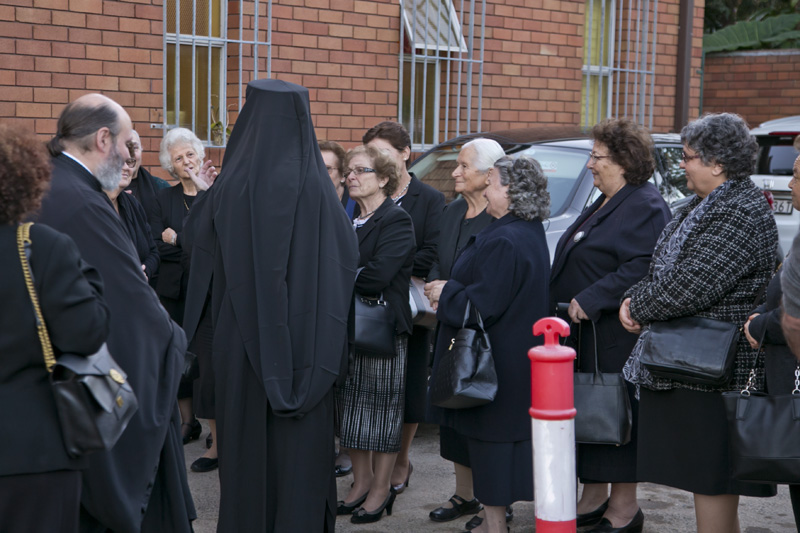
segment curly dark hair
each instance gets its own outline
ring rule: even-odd
[[[337,159],[338,163],[338,170],[340,175],[344,176],[344,164],[346,156],[346,153],[343,147],[338,143],[334,141],[320,141],[318,145],[321,153],[327,151],[333,153]]]
[[[543,220],[549,217],[550,209],[550,195],[547,189],[547,180],[538,161],[532,158],[524,156],[503,156],[495,162],[494,166],[498,171],[501,185],[508,186],[509,211],[519,218],[528,221],[535,219]]]
[[[707,165],[720,164],[727,180],[747,180],[754,171],[758,149],[757,140],[751,135],[747,124],[741,116],[731,113],[720,113],[718,114],[706,114],[686,125],[681,132],[681,141],[695,151],[700,157],[701,161]]]
[[[383,139],[390,143],[397,151],[402,151],[411,146],[411,141],[409,133],[403,125],[397,122],[389,121],[384,121],[370,128],[362,137],[362,143],[367,144],[375,138]]]
[[[386,184],[381,190],[387,197],[393,194],[398,187],[400,174],[395,160],[390,156],[378,149],[372,146],[360,145],[348,151],[345,160],[345,168],[349,168],[351,159],[358,155],[366,155],[371,161],[372,166],[378,179],[387,178],[388,180]]]
[[[32,133],[19,127],[8,124],[0,123],[0,224],[13,224],[21,222],[30,213],[34,212],[40,207],[42,198],[49,186],[51,174],[51,165],[46,146]]]
[[[617,119],[609,118],[595,125],[590,132],[590,138],[608,147],[610,159],[622,168],[625,181],[629,184],[634,185],[642,184],[652,177],[655,169],[655,163],[653,154],[654,144],[649,132],[642,126],[626,118]]]

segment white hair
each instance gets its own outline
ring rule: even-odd
[[[201,163],[205,158],[205,152],[203,144],[199,139],[191,130],[184,128],[175,128],[168,131],[163,138],[160,146],[159,159],[161,166],[172,175],[174,175],[174,167],[170,153],[171,149],[178,144],[187,144],[191,146],[200,159]]]
[[[462,151],[469,147],[474,148],[475,155],[472,162],[476,169],[482,172],[486,172],[493,167],[496,161],[506,155],[503,149],[495,140],[483,138],[477,138],[468,142],[462,147]]]

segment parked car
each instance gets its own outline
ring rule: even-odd
[[[416,177],[442,191],[449,201],[454,197],[453,184],[451,174],[456,165],[456,158],[461,148],[466,142],[479,137],[494,139],[501,145],[507,154],[522,154],[537,159],[548,178],[548,188],[551,198],[551,215],[545,225],[551,260],[560,236],[572,223],[579,214],[599,196],[600,192],[594,187],[592,173],[585,167],[592,149],[592,142],[581,129],[560,127],[542,127],[538,128],[502,131],[463,135],[438,145],[414,161],[410,168]],[[686,187],[685,172],[679,167],[682,156],[682,145],[678,134],[654,134],[653,138],[655,142],[656,171],[651,180],[674,211],[686,203],[692,194]]]
[[[793,164],[799,153],[794,144],[800,130],[800,116],[791,116],[762,123],[760,126],[751,130],[760,146],[755,173],[752,178],[756,185],[766,192],[771,193],[773,210],[779,233],[779,239],[782,250],[787,253],[800,224],[800,213],[792,207],[789,183],[792,178]]]

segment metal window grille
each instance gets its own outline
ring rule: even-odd
[[[272,1],[241,0],[237,2],[224,0],[165,0],[163,6],[165,22],[163,76],[165,87],[163,93],[163,128],[187,127],[209,146],[225,146],[230,129],[229,111],[235,108],[237,115],[242,106],[246,83],[259,77],[259,66],[266,61],[266,77],[271,77]],[[266,15],[266,30],[259,27]],[[262,48],[266,46],[266,58],[260,57]],[[266,40],[258,38],[266,32]],[[245,69],[246,63],[252,67]]]
[[[484,39],[486,0],[400,0],[402,21],[400,31],[398,118],[408,129],[412,140],[412,148],[416,151],[428,149],[444,139],[481,129],[483,77]]]
[[[656,44],[658,33],[658,0],[587,0],[584,42],[583,89],[583,105],[581,111],[581,122],[584,127],[590,127],[607,117],[628,117],[647,127],[652,129],[655,87]]]

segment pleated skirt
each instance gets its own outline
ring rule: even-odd
[[[395,453],[400,450],[405,398],[405,389],[407,358],[406,350],[408,335],[396,335],[395,346],[397,354],[393,357],[376,357],[356,351],[351,371],[342,387],[336,393],[338,423],[341,447],[387,453]]]

